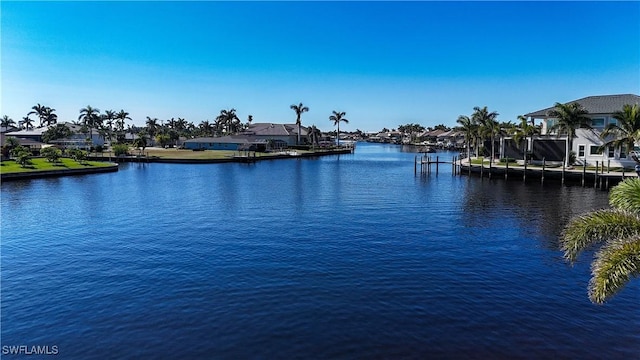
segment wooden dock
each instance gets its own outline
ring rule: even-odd
[[[517,165],[510,163],[495,164],[490,162],[479,164],[471,164],[468,160],[455,157],[448,161],[442,159],[438,156],[428,156],[416,156],[414,162],[414,174],[431,175],[434,171],[431,167],[435,168],[435,174],[438,175],[440,165],[451,166],[451,172],[452,176],[459,175],[479,176],[483,178],[500,178],[506,180],[520,180],[524,182],[538,181],[543,184],[545,181],[576,184],[585,187],[592,187],[602,189],[608,189],[626,178],[638,176],[634,171],[622,168],[613,170],[602,162],[597,162],[595,167],[587,169],[586,165],[568,168],[554,164],[549,166],[544,159],[540,165],[533,166],[529,164]]]

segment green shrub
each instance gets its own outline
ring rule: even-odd
[[[129,147],[127,144],[116,144],[112,146],[113,151],[115,156],[126,155],[128,155]]]
[[[22,146],[18,146],[11,150],[13,156],[15,157],[15,161],[23,167],[25,167],[32,162],[30,160],[32,155],[30,150]]]
[[[502,163],[515,163],[516,161],[516,159],[512,158],[503,158],[499,159],[499,162]]]
[[[58,162],[58,161],[62,155],[62,151],[59,149],[55,147],[48,147],[41,149],[40,154],[45,157],[48,161],[54,163]]]

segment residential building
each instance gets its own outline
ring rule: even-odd
[[[593,129],[576,129],[576,136],[573,140],[571,151],[575,152],[577,163],[582,164],[595,165],[596,161],[601,164],[606,163],[612,166],[632,166],[636,163],[628,154],[635,149],[618,148],[608,147],[602,150],[602,146],[605,142],[599,136],[608,125],[617,122],[613,115],[616,111],[621,111],[624,105],[640,104],[640,96],[632,94],[620,94],[618,95],[611,95],[591,96],[571,101],[565,104],[578,103],[589,113],[585,115],[591,119],[590,125]],[[554,158],[558,158],[558,141],[561,141],[566,149],[566,135],[559,135],[550,130],[558,120],[548,115],[555,107],[549,107],[525,114],[533,124],[537,120],[542,120],[542,136],[534,138],[533,145],[529,144],[529,149],[540,156],[544,156],[544,152],[539,151],[543,146],[550,145],[554,142],[553,147]]]

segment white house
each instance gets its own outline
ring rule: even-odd
[[[619,95],[611,95],[591,96],[565,103],[578,103],[589,113],[585,116],[590,117],[592,129],[576,129],[576,136],[573,140],[571,151],[575,152],[577,162],[582,164],[595,165],[596,161],[600,163],[608,163],[612,166],[624,166],[629,167],[634,165],[635,161],[628,155],[633,149],[607,147],[604,151],[600,151],[601,146],[605,143],[599,136],[607,125],[617,122],[613,115],[616,111],[622,111],[624,105],[640,104],[640,96],[632,94],[621,94]],[[555,108],[551,107],[525,114],[531,121],[542,120],[542,135],[556,135],[550,130],[557,120],[549,116],[549,112]],[[566,141],[566,136],[561,135],[556,139]],[[637,148],[640,144],[636,143],[636,151],[640,149]]]
[[[50,143],[72,148],[85,148],[89,146],[104,146],[104,138],[99,134],[97,129],[94,128],[91,133],[88,130],[86,133],[82,133],[82,126],[67,122],[64,123],[71,131],[73,133],[67,138],[50,141]],[[43,133],[47,131],[50,127],[58,125],[56,124],[52,125],[34,128],[28,130],[24,129],[7,133],[6,135],[15,137],[21,139],[28,139],[41,142],[42,140]],[[89,138],[91,138],[90,145],[85,141]]]

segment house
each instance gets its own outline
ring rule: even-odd
[[[244,135],[249,136],[258,140],[264,140],[273,142],[276,141],[287,145],[288,146],[296,146],[298,139],[298,126],[294,124],[256,123],[254,123],[249,125],[248,129],[243,132]],[[302,125],[300,128],[300,144],[309,144],[308,133],[308,129]]]
[[[198,150],[225,150],[236,151],[240,150],[265,151],[268,145],[268,140],[245,135],[230,135],[232,136],[214,137],[203,137],[186,140],[182,143],[185,149]]]
[[[45,145],[41,142],[32,139],[24,138],[16,138],[18,145],[22,146],[29,149],[33,154],[38,154],[41,149]],[[0,133],[0,147],[3,147],[6,143],[8,138],[14,136],[9,136],[8,134]]]
[[[565,104],[578,103],[589,113],[585,115],[590,118],[592,129],[576,129],[576,136],[573,140],[571,151],[576,154],[576,162],[595,166],[596,161],[600,163],[607,163],[611,166],[632,166],[636,163],[628,154],[635,149],[618,148],[608,147],[602,150],[602,146],[605,142],[600,137],[601,132],[610,124],[615,123],[614,113],[622,110],[623,106],[627,104],[631,105],[640,104],[640,96],[632,94],[621,94],[617,95],[611,95],[591,96],[571,101]],[[524,114],[532,123],[536,120],[542,120],[542,136],[534,138],[533,148],[528,144],[530,150],[539,157],[544,156],[544,152],[540,151],[542,147],[548,146],[553,158],[557,160],[560,152],[564,158],[566,151],[559,151],[559,147],[563,146],[566,150],[567,138],[562,135],[558,136],[550,130],[557,120],[551,117],[548,113],[555,108],[551,107]]]
[[[83,126],[67,122],[66,122],[64,124],[70,129],[73,134],[68,137],[51,141],[49,143],[71,148],[86,148],[92,146],[104,146],[104,140],[103,136],[99,134],[97,129],[83,133]],[[29,130],[25,129],[6,133],[8,136],[12,136],[19,139],[27,139],[42,143],[42,136],[49,128],[56,125],[52,125],[34,128]],[[91,138],[90,142],[86,141]]]

